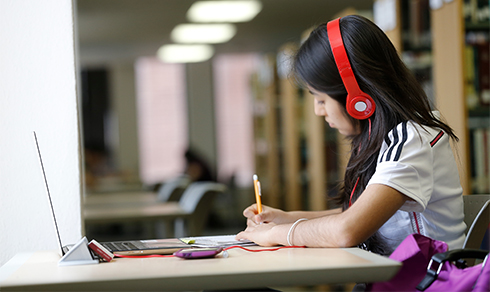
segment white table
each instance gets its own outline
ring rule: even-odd
[[[100,290],[122,291],[127,290],[188,290],[252,288],[257,287],[284,287],[291,286],[380,281],[386,281],[395,275],[401,264],[387,258],[355,248],[342,249],[332,248],[295,248],[276,251],[250,252],[237,249],[230,250],[227,258],[219,256],[215,258],[190,260],[173,258],[116,259],[109,263],[79,266],[58,267],[57,262],[60,257],[55,251],[41,251],[28,254],[18,254],[0,269],[0,291],[21,290],[83,290],[87,291]],[[257,249],[261,247],[251,247]]]

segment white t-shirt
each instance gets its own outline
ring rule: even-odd
[[[465,238],[464,231],[466,226],[463,220],[464,214],[462,192],[457,165],[449,142],[450,136],[441,130],[426,127],[410,122],[403,122],[390,131],[381,148],[376,170],[368,184],[382,184],[392,187],[413,200],[405,203],[379,230],[379,231],[393,251],[409,234],[418,233],[447,243],[450,249],[461,248]]]

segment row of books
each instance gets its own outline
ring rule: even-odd
[[[490,17],[489,8],[489,0],[464,0],[463,7],[463,12],[465,21],[471,23],[475,23],[488,22]]]
[[[476,194],[486,194],[490,192],[490,129],[489,127],[481,128],[470,129],[470,154],[472,169],[471,168],[472,186],[472,192]]]
[[[431,46],[431,40],[430,17],[429,0],[402,0],[400,3],[401,7],[401,11],[403,47],[404,50],[418,50],[423,49],[428,50]]]
[[[489,22],[490,17],[488,0],[464,0],[463,11],[466,27],[465,42],[466,40],[465,53],[465,69],[467,106],[470,111],[468,126],[470,135],[471,182],[472,192],[478,194],[488,194],[490,191],[490,124],[489,116],[490,94],[490,72]]]
[[[465,71],[466,93],[467,105],[470,110],[478,109],[480,107],[488,107],[490,104],[490,48],[488,40],[486,42],[467,44],[465,47]]]

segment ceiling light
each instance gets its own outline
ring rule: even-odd
[[[194,3],[187,12],[187,17],[189,21],[196,22],[244,22],[252,20],[260,11],[262,8],[262,2],[255,0],[245,0],[241,1],[237,0],[238,1],[199,1]]]
[[[168,45],[165,45],[160,48],[157,53],[158,58],[162,61],[166,63],[190,63],[201,62],[205,61],[209,59],[213,56],[214,52],[214,48],[209,45],[185,45],[172,44]]]
[[[236,27],[232,24],[180,24],[175,27],[171,33],[171,37],[174,42],[179,43],[221,43],[229,41],[236,33]]]

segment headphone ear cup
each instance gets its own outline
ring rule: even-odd
[[[347,112],[353,117],[357,119],[366,119],[370,117],[375,111],[376,105],[373,99],[368,95],[359,95],[352,98],[348,95],[346,104]]]
[[[344,46],[340,29],[340,17],[327,23],[327,32],[329,41],[334,59],[341,78],[347,92],[346,108],[349,115],[357,119],[367,119],[374,113],[376,106],[374,100],[366,93],[361,90],[358,84]]]

